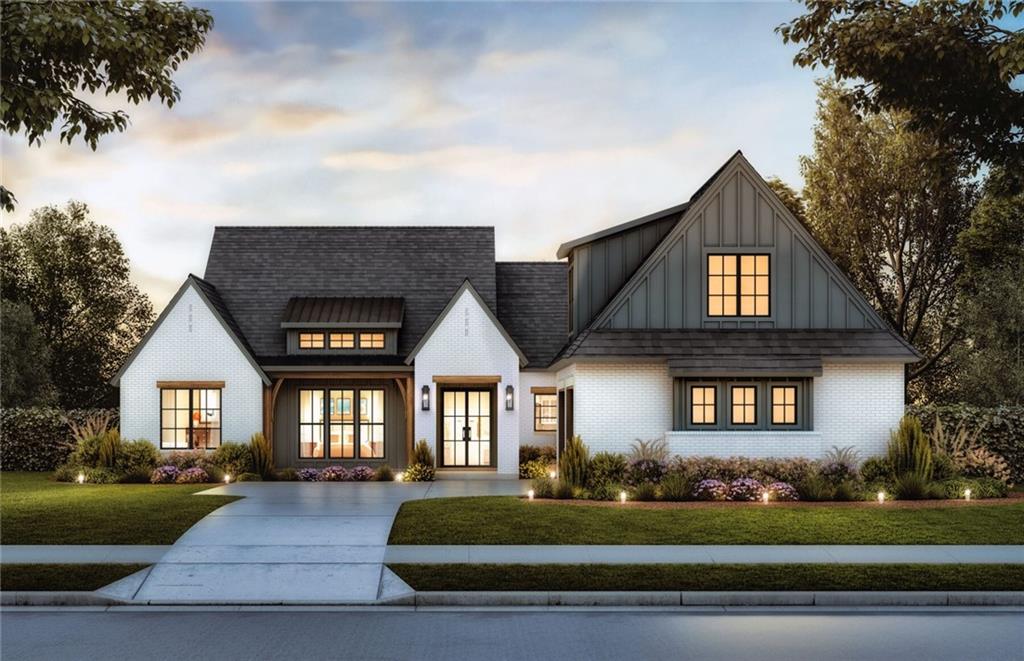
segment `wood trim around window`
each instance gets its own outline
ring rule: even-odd
[[[552,395],[557,394],[557,388],[553,386],[549,387],[534,386],[530,388],[531,394]]]
[[[441,376],[435,375],[432,379],[434,383],[441,384],[474,385],[482,385],[497,384],[502,380],[500,375],[476,376]]]
[[[155,386],[159,389],[185,389],[189,388],[194,389],[222,389],[226,386],[224,381],[157,381]]]

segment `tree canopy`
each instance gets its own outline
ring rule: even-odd
[[[47,207],[34,210],[27,223],[0,230],[0,295],[6,301],[24,304],[33,314],[37,328],[51,352],[50,380],[57,390],[60,405],[69,408],[85,408],[108,404],[113,390],[108,381],[151,325],[155,317],[150,300],[131,282],[128,261],[113,230],[89,220],[85,204],[71,202],[63,208]]]
[[[32,311],[26,304],[0,300],[0,374],[0,406],[11,407],[47,405],[53,402],[54,394],[49,374],[50,364],[50,351],[36,325]]]
[[[155,96],[170,108],[180,97],[180,90],[171,77],[181,63],[201,47],[214,22],[209,11],[179,2],[162,2],[154,0],[111,0],[103,2],[26,1],[6,0],[0,6],[0,123],[8,134],[24,133],[30,144],[39,144],[47,132],[59,125],[60,140],[69,144],[79,135],[95,151],[100,136],[127,128],[129,117],[123,110],[100,111],[90,103],[87,93],[122,94],[134,105]],[[14,195],[0,186],[0,204],[7,210],[13,209]]]
[[[806,223],[806,207],[804,201],[798,192],[777,176],[771,176],[766,181],[767,185],[771,188],[791,213],[801,221]]]

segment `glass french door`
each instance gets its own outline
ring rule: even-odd
[[[488,390],[444,390],[442,401],[442,465],[448,467],[488,467],[492,465],[492,392]]]

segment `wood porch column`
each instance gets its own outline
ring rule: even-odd
[[[415,402],[414,389],[414,381],[412,377],[395,378],[395,380],[405,405],[405,437],[407,456],[407,464],[411,461],[413,445],[414,429]]]

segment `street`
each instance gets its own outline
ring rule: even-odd
[[[925,610],[831,611],[569,611],[506,610],[444,611],[279,609],[242,611],[221,609],[149,610],[6,609],[0,616],[3,660],[60,659],[286,659],[547,659],[759,659],[897,659],[901,661],[953,659],[1024,659],[1024,611],[929,611]]]

